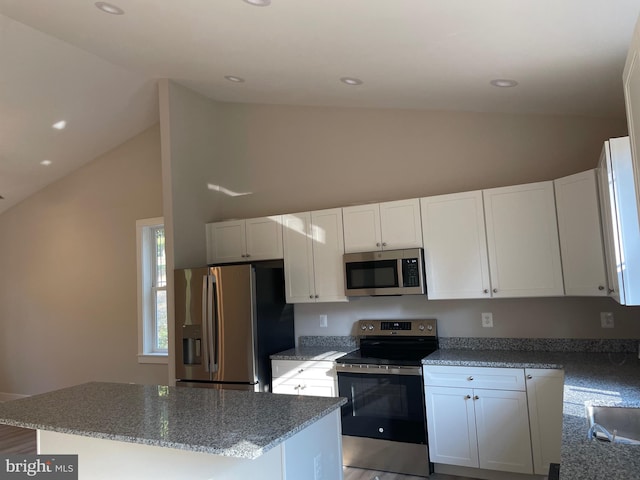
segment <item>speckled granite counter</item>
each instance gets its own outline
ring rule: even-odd
[[[309,346],[299,346],[299,347],[274,354],[269,357],[273,360],[288,360],[311,361],[317,361],[322,360],[329,361],[333,361],[351,351],[355,350],[355,347],[350,349],[347,347],[331,347]]]
[[[325,398],[305,396],[279,395],[241,391],[109,383],[89,383],[0,404],[0,424],[113,440],[248,459],[256,458],[340,407],[346,400],[342,398]]]
[[[320,360],[333,361],[342,356],[357,349],[355,337],[323,336],[300,336],[298,347],[274,354],[269,357],[273,360],[290,360],[307,361]]]
[[[560,474],[560,480],[587,480],[596,479],[621,480],[640,479],[640,446],[601,443],[587,440],[588,426],[586,416],[585,402],[590,401],[595,404],[622,405],[640,407],[640,360],[633,353],[590,353],[477,350],[440,350],[423,359],[423,364],[526,368],[564,368],[565,374],[563,417],[563,435]]]

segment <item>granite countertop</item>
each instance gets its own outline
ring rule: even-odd
[[[587,480],[594,479],[621,480],[640,479],[640,446],[603,443],[587,439],[588,426],[585,403],[589,402],[595,405],[612,405],[640,407],[640,361],[634,353],[581,353],[559,352],[475,350],[438,350],[423,360],[424,365],[452,365],[525,368],[564,368],[565,378],[563,409],[563,431],[560,480]]]
[[[310,361],[334,361],[338,358],[356,349],[356,347],[351,348],[342,346],[299,346],[299,347],[274,354],[269,357],[273,360],[287,360]]]
[[[341,406],[347,399],[271,394],[244,391],[93,382],[26,398],[0,403],[0,424],[64,433],[249,459],[254,459]]]

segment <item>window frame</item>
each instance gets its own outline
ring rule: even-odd
[[[154,260],[155,244],[153,237],[153,230],[158,227],[164,227],[164,217],[159,217],[136,220],[137,271],[138,332],[138,363],[151,363],[168,364],[168,351],[159,351],[154,348],[156,333],[155,322],[155,296],[157,291],[167,290],[167,286],[159,287],[153,285],[156,271],[156,265]]]

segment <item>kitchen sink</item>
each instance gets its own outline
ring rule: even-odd
[[[628,407],[604,406],[593,406],[589,405],[587,408],[587,415],[590,426],[588,436],[591,439],[595,439],[606,442],[640,445],[640,408]]]

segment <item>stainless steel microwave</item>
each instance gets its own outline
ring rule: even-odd
[[[368,296],[389,295],[426,294],[423,253],[423,249],[413,249],[352,253],[344,254],[345,288],[345,296]]]

